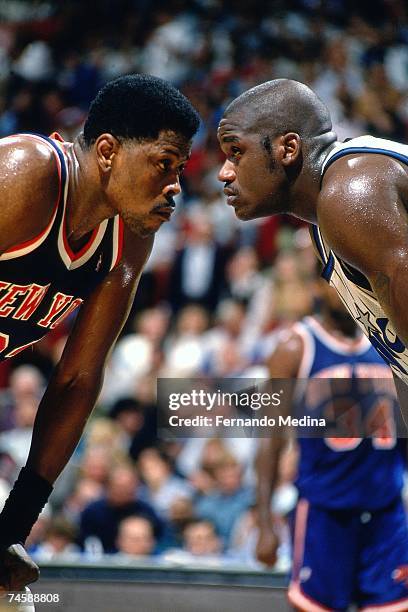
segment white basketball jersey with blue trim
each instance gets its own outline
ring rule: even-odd
[[[399,338],[378,301],[366,277],[336,256],[328,247],[320,230],[317,226],[312,226],[311,236],[324,265],[322,276],[337,290],[345,306],[362,329],[376,350],[389,365],[395,374],[408,384],[408,350]],[[370,154],[370,153],[387,155],[408,165],[408,145],[369,136],[362,136],[337,145],[329,154],[324,163],[322,171],[322,176],[329,166],[343,156],[357,153]]]

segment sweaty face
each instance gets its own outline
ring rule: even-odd
[[[157,231],[164,221],[168,221],[175,207],[174,196],[178,195],[181,191],[179,179],[190,154],[190,142],[180,135],[170,131],[162,131],[156,141],[128,141],[121,143],[112,165],[112,169],[106,189],[106,194],[113,208],[121,217],[130,230],[139,236],[145,237]]]
[[[218,175],[219,180],[225,183],[224,193],[227,197],[227,203],[235,208],[236,217],[246,220],[284,212],[288,212],[287,181],[283,171],[273,154],[273,150],[268,151],[263,144],[263,138],[262,134],[242,129],[242,118],[239,113],[232,113],[221,120],[218,130],[218,139],[222,150],[227,157]]]

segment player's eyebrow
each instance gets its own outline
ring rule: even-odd
[[[191,155],[191,153],[186,154],[188,155],[183,155],[182,152],[174,150],[173,148],[165,147],[161,150],[161,153],[165,153],[171,155],[175,157],[181,162],[185,163],[186,162],[190,159]]]
[[[231,142],[239,142],[239,137],[235,136],[222,136],[221,138],[222,142],[228,143]]]

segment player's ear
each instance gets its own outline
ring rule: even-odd
[[[297,161],[300,155],[301,151],[301,141],[300,137],[297,133],[289,132],[282,136],[281,135],[280,149],[281,161],[282,165],[286,166],[290,166]]]
[[[113,161],[115,156],[119,150],[120,144],[116,137],[109,133],[105,133],[100,135],[97,139],[95,143],[95,150],[97,158],[98,164],[102,172],[106,173],[110,172]]]

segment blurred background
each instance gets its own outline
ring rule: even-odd
[[[288,77],[303,81],[315,90],[330,108],[339,140],[367,133],[408,143],[408,10],[405,1],[284,0],[275,2],[235,0],[100,0],[97,4],[80,0],[50,1],[0,0],[0,136],[23,131],[50,133],[57,129],[67,141],[79,134],[90,102],[104,82],[128,72],[147,72],[170,80],[190,98],[203,118],[183,180],[183,191],[172,219],[159,232],[127,325],[112,355],[97,409],[71,462],[59,480],[50,501],[31,533],[28,549],[38,561],[98,559],[105,553],[129,559],[152,558],[157,561],[225,567],[227,563],[259,568],[254,553],[257,532],[253,464],[257,441],[250,439],[198,439],[165,443],[156,437],[156,381],[159,376],[189,377],[203,374],[222,377],[263,375],[265,358],[272,352],[279,327],[313,311],[312,283],[315,278],[315,262],[306,227],[290,217],[268,218],[242,224],[227,205],[216,175],[223,160],[217,144],[216,129],[226,104],[243,91],[271,78]],[[72,321],[67,321],[29,351],[0,366],[0,507],[26,457],[37,407],[51,371],[58,360]],[[281,461],[279,488],[273,502],[282,538],[275,570],[288,571],[291,561],[287,519],[295,504],[296,449],[290,447]]]

